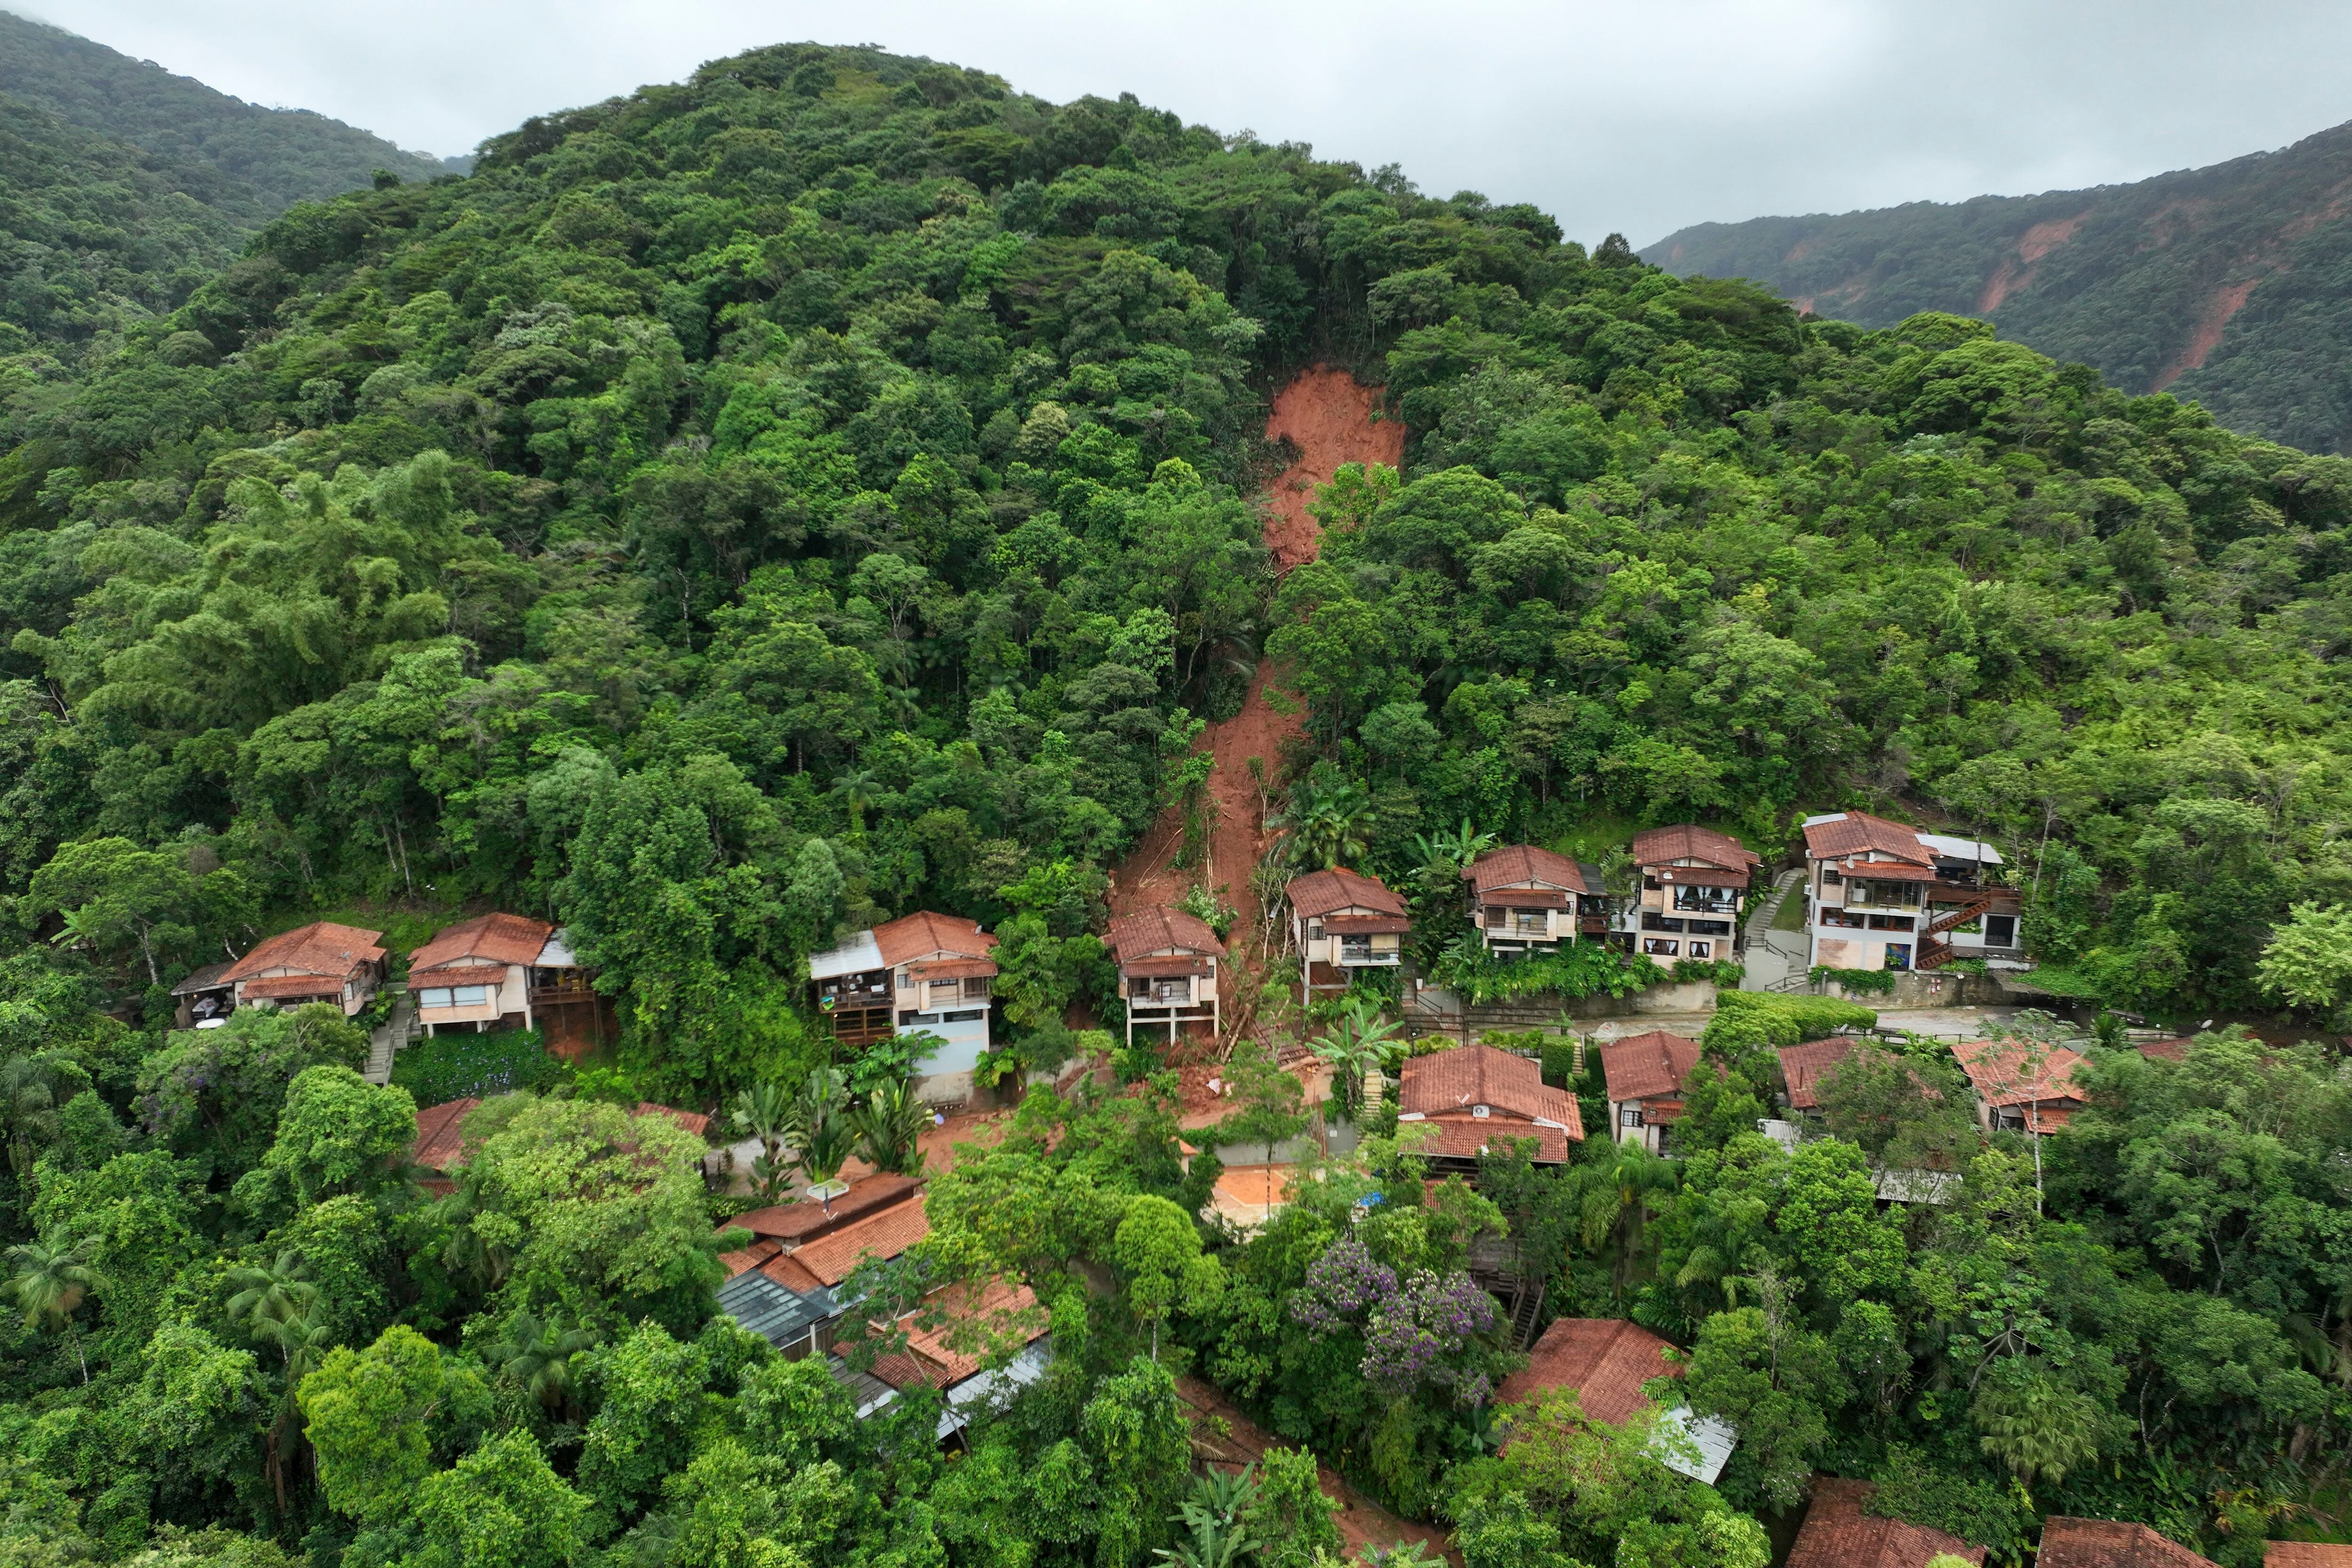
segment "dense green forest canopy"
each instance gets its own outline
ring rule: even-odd
[[[370,183],[378,169],[415,180],[445,172],[439,162],[319,114],[251,105],[52,26],[0,11],[0,354],[16,355],[32,344],[57,353],[131,319],[174,309],[204,277],[233,260],[251,233],[295,202],[324,198]],[[42,355],[9,366],[11,382],[41,379]]]
[[[1787,1149],[1757,1134],[1783,1047],[1868,1017],[1847,1004],[1726,993],[1669,1162],[1597,1134],[1559,1168],[1495,1148],[1470,1186],[1433,1180],[1391,1102],[1363,1108],[1365,1143],[1251,1233],[1203,1219],[1215,1160],[1181,1161],[1172,1080],[1125,1053],[1126,1092],[1040,1092],[927,1189],[931,1239],[847,1291],[879,1322],[941,1284],[1020,1283],[1054,1333],[1053,1369],[946,1459],[927,1392],[865,1421],[819,1357],[788,1363],[715,1311],[714,1223],[751,1200],[702,1187],[697,1143],[638,1098],[711,1108],[826,1090],[799,966],[844,930],[927,906],[997,929],[1007,1037],[1019,1045],[1101,995],[1104,874],[1164,805],[1201,720],[1234,714],[1262,652],[1297,696],[1307,736],[1267,779],[1289,820],[1455,918],[1446,834],[1565,844],[1697,816],[1777,847],[1801,812],[1856,806],[1986,831],[2009,852],[2043,970],[2110,1002],[2178,1013],[2284,1006],[2330,1021],[2352,984],[2344,659],[2352,647],[2352,465],[2233,434],[2172,396],[2132,397],[1949,313],[1872,329],[1801,317],[1760,288],[1646,267],[1614,235],[1588,252],[1538,212],[1192,126],[1127,98],[1049,105],[982,73],[866,50],[785,46],[495,140],[472,175],[298,204],[167,314],[131,324],[87,365],[12,383],[0,503],[0,1106],[11,1301],[0,1339],[0,1546],[14,1561],[702,1568],[1130,1568],[1164,1546],[1195,1563],[1308,1568],[1338,1547],[1307,1449],[1397,1508],[1450,1527],[1472,1568],[1756,1568],[1812,1471],[1877,1478],[1888,1507],[2015,1559],[2050,1511],[2144,1519],[2238,1563],[2336,1495],[2347,1453],[2349,1101],[2336,1056],[2209,1032],[2173,1062],[2085,1041],[2085,1113],[2046,1147],[1979,1129],[1947,1051],[1890,1041],[1825,1089],[1822,1136]],[[173,1031],[167,985],[261,932],[355,909],[425,925],[490,904],[562,920],[620,1007],[615,1061],[482,1105],[445,1197],[412,1180],[413,1101],[359,1077],[366,1036],[328,1009],[242,1010],[220,1030]],[[1491,1395],[1515,1364],[1469,1260],[1504,1234],[1555,1313],[1633,1317],[1691,1348],[1684,1396],[1742,1433],[1719,1486],[1685,1482],[1649,1445],[1551,1400],[1498,1453]],[[1288,457],[1259,438],[1267,392],[1318,361],[1381,382],[1412,436],[1405,469],[1345,469],[1318,497],[1323,557],[1276,581],[1251,497]],[[1207,1375],[1286,1443],[1244,1486],[1192,1482],[1176,1371]],[[1297,1132],[1298,1082],[1257,1051],[1236,1056],[1234,1141]],[[1961,1176],[1945,1206],[1881,1203],[1874,1161]],[[1601,1083],[1554,1041],[1546,1071],[1607,1126]]]
[[[2337,126],[2282,150],[2119,185],[1859,212],[1696,225],[1644,248],[1643,256],[1677,273],[1750,277],[1821,313],[1881,329],[1928,309],[1986,318],[2007,336],[2056,358],[2092,364],[2111,383],[2132,392],[2168,389],[2200,402],[2227,425],[2315,451],[2352,452],[2352,228],[2339,200],[2352,143],[2352,126]]]

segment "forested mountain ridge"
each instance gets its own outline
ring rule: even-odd
[[[1784,1047],[1870,1019],[1848,1002],[1726,993],[1665,1161],[1612,1139],[1601,1070],[1554,1038],[1542,1065],[1591,1134],[1563,1166],[1490,1148],[1471,1188],[1434,1178],[1391,1103],[1363,1107],[1365,1141],[1244,1231],[1210,1217],[1215,1145],[1295,1136],[1302,1088],[1268,1051],[1236,1046],[1234,1116],[1189,1165],[1157,1048],[1119,1051],[1120,1092],[1042,1091],[923,1188],[928,1239],[840,1283],[889,1333],[897,1309],[1007,1284],[1052,1360],[943,1456],[938,1391],[914,1378],[869,1420],[818,1354],[791,1361],[717,1308],[722,1219],[775,1195],[702,1183],[705,1145],[641,1100],[712,1112],[803,1162],[847,1106],[835,1051],[805,983],[808,954],[887,916],[929,908],[990,927],[1003,1076],[1067,1059],[1074,1007],[1118,1017],[1101,918],[1106,871],[1185,789],[1199,720],[1233,714],[1261,653],[1296,697],[1307,744],[1265,760],[1264,800],[1290,827],[1268,875],[1343,860],[1410,894],[1418,965],[1468,928],[1463,862],[1487,841],[1549,845],[1697,818],[1780,846],[1803,813],[1856,806],[1987,834],[2010,859],[2034,955],[2084,995],[2194,1023],[2225,1008],[2335,1027],[2352,987],[2352,464],[2235,434],[2168,395],[2134,397],[1947,313],[1873,331],[1566,239],[1541,212],[1196,126],[1124,97],[1049,104],[982,72],[866,49],[768,47],[492,141],[474,174],[297,204],[176,307],[9,391],[0,528],[0,1546],[31,1564],[120,1560],[145,1568],[1137,1568],[1156,1559],[1315,1568],[1337,1549],[1314,1460],[1452,1533],[1469,1568],[1765,1568],[1764,1514],[1799,1506],[1813,1474],[1874,1477],[1887,1509],[2018,1561],[2051,1512],[2146,1521],[2241,1565],[2331,1501],[2352,1441],[2345,1253],[2352,1099],[2336,1056],[2209,1032],[2170,1060],[2079,1038],[2085,1107],[2060,1139],[1983,1129],[1948,1051],[1915,1041],[1864,1054],[1795,1150],[1759,1137]],[[409,1092],[362,1081],[367,1036],[324,1007],[174,1030],[171,983],[263,935],[326,915],[421,933],[490,906],[559,921],[618,1009],[610,1053],[485,1099],[433,1187],[416,1179]],[[1554,1398],[1495,1447],[1491,1396],[1517,1361],[1469,1260],[1507,1228],[1551,1315],[1633,1319],[1689,1348],[1684,1396],[1741,1434],[1716,1486],[1657,1464],[1649,1426],[1596,1427]],[[1342,467],[1316,496],[1320,553],[1277,580],[1255,493],[1294,455],[1263,441],[1267,394],[1318,362],[1373,381],[1410,434],[1402,467]],[[1177,1372],[1204,1376],[1286,1443],[1249,1481],[1194,1481]],[[1256,1002],[1268,1045],[1380,1026],[1380,977],[1339,1019],[1304,1016],[1279,970]],[[1960,1176],[1948,1204],[1889,1207],[1881,1166]],[[854,1107],[903,1155],[886,1097]]]
[[[2205,404],[2222,423],[2315,451],[2352,449],[2352,124],[2323,131],[2284,149],[2121,185],[1849,213],[1694,225],[1643,249],[1644,258],[1681,274],[1750,277],[1821,314],[1884,328],[1923,309],[1980,317],[2044,354],[2094,365],[2111,383],[2134,392],[2167,390]]]
[[[6,340],[11,328],[48,347],[71,345],[132,312],[167,310],[183,300],[202,277],[231,261],[246,237],[289,204],[367,184],[379,169],[413,180],[446,172],[442,164],[321,115],[250,105],[57,28],[0,11],[0,354],[23,347]]]

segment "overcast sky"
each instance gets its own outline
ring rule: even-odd
[[[780,40],[871,43],[989,70],[1053,100],[1129,90],[1193,122],[1313,144],[1323,156],[1402,167],[1425,191],[1537,202],[1588,243],[1615,228],[1643,246],[1685,224],[2119,183],[2284,144],[2352,118],[2352,6],[2336,0],[1622,0],[1510,4],[1494,0],[9,0],[6,4],[256,102],[311,108],[435,154],[461,152],[529,116],[681,78],[704,60]]]

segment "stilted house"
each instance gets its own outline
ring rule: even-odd
[[[1654,1153],[1665,1154],[1666,1129],[1683,1114],[1684,1085],[1699,1061],[1701,1048],[1696,1040],[1663,1030],[1654,1030],[1605,1043],[1601,1048],[1612,1128],[1619,1142],[1642,1144]]]
[[[1466,1045],[1409,1059],[1401,1066],[1399,1127],[1421,1124],[1434,1129],[1434,1135],[1417,1146],[1437,1170],[1475,1171],[1478,1156],[1506,1139],[1533,1140],[1535,1163],[1559,1165],[1570,1159],[1570,1145],[1584,1137],[1577,1100],[1570,1092],[1543,1084],[1538,1062],[1482,1043]]]
[[[1998,851],[1977,840],[1927,833],[1863,812],[1809,817],[1804,822],[1808,871],[1810,964],[1816,967],[1858,970],[1934,970],[1959,956],[2021,964],[2024,956],[2018,944],[2019,894],[1990,879],[1989,871],[2003,863]]]
[[[1317,992],[1344,991],[1353,984],[1357,970],[1395,967],[1402,962],[1402,938],[1411,928],[1403,900],[1376,879],[1341,868],[1307,873],[1289,882],[1285,894],[1291,910],[1292,939],[1302,958],[1302,995],[1308,1006]]]
[[[1631,905],[1620,915],[1620,945],[1661,959],[1723,960],[1734,956],[1739,948],[1740,920],[1761,858],[1728,835],[1689,823],[1648,830],[1635,836],[1631,847],[1640,882]]]
[[[900,1032],[928,1031],[946,1043],[919,1067],[918,1092],[931,1102],[968,1100],[978,1059],[990,1048],[993,980],[1000,970],[991,954],[999,940],[971,920],[926,911],[910,915],[859,934],[839,946],[811,957],[809,967],[820,1010],[829,1017],[836,1038],[844,1046],[863,1046]]]
[[[545,1028],[551,1046],[584,1031],[592,1042],[604,1035],[603,1003],[569,946],[566,933],[547,923],[510,914],[494,912],[446,928],[411,953],[408,984],[418,1019],[430,1035],[447,1028],[461,1032],[481,1032],[499,1028]]]
[[[1557,951],[1560,944],[1576,942],[1581,935],[1602,936],[1607,926],[1607,897],[1599,869],[1535,846],[1517,845],[1496,848],[1479,857],[1460,874],[1471,886],[1471,921],[1489,954],[1508,955]]]
[[[385,979],[386,951],[379,945],[382,933],[328,922],[318,922],[270,937],[259,944],[220,975],[219,980],[233,988],[235,1006],[269,1004],[285,1009],[317,1002],[338,1006],[347,1018],[361,1011]]]
[[[1126,1007],[1126,1043],[1132,1046],[1137,1025],[1165,1026],[1171,1046],[1187,1023],[1207,1022],[1213,1036],[1221,1032],[1219,964],[1226,956],[1223,945],[1207,922],[1187,912],[1163,906],[1113,919],[1106,940],[1118,967],[1119,993]]]

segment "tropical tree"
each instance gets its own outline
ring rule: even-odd
[[[783,1155],[793,1123],[793,1105],[791,1096],[777,1083],[764,1080],[738,1092],[729,1112],[729,1122],[738,1133],[758,1140],[762,1149],[754,1161],[751,1172],[754,1185],[763,1203],[776,1202],[789,1176],[790,1166]]]
[[[320,1288],[313,1281],[307,1262],[296,1249],[283,1249],[267,1265],[245,1265],[231,1271],[226,1281],[233,1291],[225,1307],[230,1322],[242,1323],[256,1339],[267,1338],[270,1324],[285,1322],[307,1314],[319,1299]]]
[[[89,1371],[74,1315],[89,1296],[107,1289],[107,1278],[95,1264],[96,1242],[90,1238],[69,1239],[57,1231],[47,1236],[11,1247],[5,1255],[11,1272],[5,1288],[23,1315],[26,1326],[69,1333],[84,1383],[89,1383]]]
[[[2294,1007],[2331,1012],[2352,993],[2352,905],[2324,906],[2313,901],[2294,905],[2286,921],[2275,929],[2256,969],[2262,989]]]
[[[904,1079],[872,1090],[864,1103],[849,1108],[843,1117],[855,1137],[857,1153],[878,1172],[919,1176],[925,1164],[919,1142],[921,1131],[932,1122],[929,1110],[915,1092],[913,1079]]]
[[[796,1151],[795,1165],[812,1186],[833,1181],[856,1146],[859,1134],[851,1119],[845,1080],[838,1069],[827,1067],[815,1070],[793,1105],[789,1131]]]
[[[1332,1103],[1338,1114],[1350,1122],[1356,1119],[1365,1101],[1365,1075],[1375,1066],[1386,1071],[1402,1051],[1405,1042],[1393,1038],[1402,1027],[1401,1020],[1381,1019],[1382,1005],[1373,998],[1352,992],[1342,1000],[1341,1011],[1329,1029],[1310,1044],[1315,1055],[1332,1069]]]
[[[566,1406],[572,1389],[572,1357],[597,1345],[600,1337],[588,1328],[567,1326],[562,1312],[551,1312],[543,1319],[526,1306],[514,1312],[499,1337],[485,1347],[485,1357],[496,1370],[517,1382],[551,1414]]]

